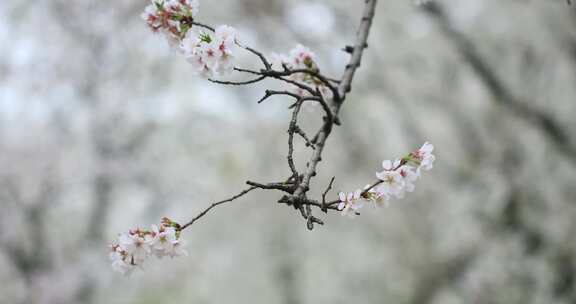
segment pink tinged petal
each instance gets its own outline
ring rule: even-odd
[[[354,194],[353,198],[356,200],[360,198],[362,191],[359,189],[355,191]]]
[[[343,210],[346,205],[346,203],[344,202],[340,202],[338,206],[338,210]]]
[[[343,202],[346,201],[346,194],[344,192],[340,192],[339,195],[340,202],[341,201]]]
[[[434,146],[428,142],[425,142],[421,148],[420,147],[420,151],[427,153],[430,153],[434,150]]]
[[[112,267],[114,271],[118,272],[126,276],[131,275],[129,274],[133,271],[134,267],[121,260],[117,260],[112,263]]]
[[[386,170],[391,170],[392,168],[392,162],[389,160],[384,160],[382,163],[383,168]]]
[[[388,189],[385,184],[383,184],[381,185],[376,187],[375,191],[379,194],[379,195],[384,196],[388,194]]]

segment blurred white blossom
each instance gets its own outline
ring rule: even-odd
[[[324,4],[304,2],[295,5],[292,9],[287,12],[286,18],[291,27],[300,34],[308,37],[311,36],[314,38],[328,38],[328,34],[332,31],[335,23],[334,13]]]

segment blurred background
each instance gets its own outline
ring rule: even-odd
[[[316,212],[327,224],[310,232],[297,212],[277,203],[280,193],[258,191],[214,211],[183,234],[191,256],[170,260],[152,259],[128,279],[111,271],[107,246],[120,232],[157,223],[163,215],[183,223],[214,201],[223,199],[245,188],[245,180],[277,181],[290,174],[285,159],[287,149],[288,101],[279,97],[257,106],[265,88],[281,88],[273,81],[250,87],[221,87],[194,76],[184,58],[170,48],[161,36],[151,34],[139,16],[148,1],[43,0],[39,1],[4,0],[0,2],[0,303],[286,303],[394,303],[398,304],[505,303],[576,303],[576,13],[565,0],[430,0],[425,7],[410,0],[380,1],[368,49],[341,116],[343,124],[331,136],[311,192],[318,196],[335,175],[335,192],[355,189],[373,181],[383,159],[400,157],[428,140],[436,146],[436,166],[418,182],[416,192],[384,209],[367,208],[355,220]],[[339,49],[352,42],[361,12],[362,0],[241,0],[203,1],[199,20],[212,24],[231,24],[239,29],[241,41],[267,53],[285,53],[298,42],[316,51],[322,71],[339,78],[348,57]],[[309,130],[317,129],[319,108],[307,107],[303,125]],[[238,65],[252,68],[259,62],[242,52]],[[302,145],[297,147],[298,164],[303,167],[310,152]]]

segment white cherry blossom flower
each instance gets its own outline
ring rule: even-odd
[[[193,66],[194,71],[204,77],[209,78],[218,75],[229,75],[234,69],[234,52],[236,44],[236,30],[228,25],[223,25],[216,28],[215,33],[189,31],[181,43],[181,49],[187,59]]]
[[[394,170],[398,166],[400,161],[393,162],[389,160],[385,160],[382,164],[384,170],[376,173],[377,178],[384,182],[377,187],[377,191],[383,195],[393,195],[399,198],[403,197],[405,183],[404,179],[398,170]]]
[[[194,17],[199,11],[199,0],[164,0],[164,6],[163,4],[164,9],[173,12]]]
[[[402,166],[397,169],[397,170],[400,174],[404,180],[404,190],[407,192],[413,192],[415,188],[414,182],[419,178],[420,174],[414,167],[407,165],[402,165]]]
[[[110,258],[112,265],[113,270],[127,276],[131,274],[135,268],[135,266],[130,264],[130,263],[125,260],[126,259],[124,255],[116,250],[115,250],[110,253]]]
[[[273,53],[272,56],[272,62],[275,67],[283,70],[287,68],[291,70],[308,70],[314,72],[318,72],[319,70],[316,60],[316,55],[308,48],[300,44],[291,50],[287,56],[285,55]],[[319,90],[325,98],[329,99],[332,98],[332,91],[328,89],[326,85],[319,79],[307,73],[294,73],[289,76],[289,79],[296,82],[310,86],[311,88]],[[305,96],[309,95],[309,92],[299,87],[291,87],[290,90],[299,95]]]
[[[157,7],[153,4],[147,5],[144,11],[141,15],[141,18],[146,21],[150,28],[155,32],[161,27],[161,20],[158,14]]]
[[[426,142],[421,148],[416,151],[409,154],[402,159],[390,160],[384,160],[382,163],[383,171],[376,173],[376,177],[380,180],[376,184],[368,185],[364,188],[364,192],[357,190],[356,192],[347,194],[340,191],[338,210],[342,211],[342,215],[354,215],[356,210],[360,208],[362,201],[372,202],[376,207],[388,206],[389,200],[393,197],[401,199],[408,192],[413,192],[415,189],[415,183],[420,177],[420,169],[428,170],[432,168],[435,157],[432,153],[434,148],[432,144]]]
[[[139,230],[128,232],[120,235],[119,240],[119,245],[122,250],[126,252],[129,258],[131,258],[133,264],[140,265],[143,263],[147,256],[150,252],[150,248],[144,237],[140,235]]]
[[[235,28],[227,25],[221,25],[215,29],[215,40],[219,42],[219,47],[222,52],[226,54],[231,54],[231,50],[234,46],[236,42],[237,33]]]
[[[168,252],[168,255],[172,257],[184,256],[188,256],[188,253],[186,249],[185,250],[186,242],[183,240],[178,240],[173,244],[172,251]]]
[[[116,271],[126,275],[130,274],[136,267],[141,267],[146,259],[152,255],[162,258],[164,256],[174,257],[187,255],[185,248],[185,243],[180,237],[179,225],[164,217],[160,226],[152,225],[150,230],[135,229],[125,233],[119,234],[118,239],[110,246],[111,250],[109,257],[111,262],[112,268]]]
[[[179,43],[185,36],[192,25],[195,16],[199,10],[199,2],[196,0],[152,0],[150,4],[145,8],[144,12],[141,16],[146,22],[149,27],[153,32],[163,34],[167,39],[170,45],[174,47],[177,47]]]
[[[339,193],[340,202],[338,206],[338,210],[340,210],[342,216],[346,216],[353,217],[356,215],[357,211],[363,207],[363,202],[361,198],[361,193],[362,191],[358,189],[354,192],[351,192],[347,194],[343,192]]]
[[[388,207],[389,205],[390,196],[389,194],[381,193],[373,187],[374,188],[369,188],[373,185],[366,185],[365,190],[369,189],[366,194],[366,200],[373,203],[374,206],[378,208],[383,207]]]
[[[298,44],[295,48],[290,51],[289,62],[295,68],[304,68],[317,69],[315,61],[316,55],[308,48],[300,44]]]
[[[435,157],[432,153],[434,149],[433,145],[427,142],[425,142],[421,148],[414,152],[410,154],[411,158],[415,160],[419,165],[419,169],[421,168],[425,170],[431,170],[433,167],[433,162],[435,161]]]
[[[212,42],[213,43],[201,43],[201,44],[198,51],[201,55],[203,59],[203,61],[208,69],[213,70],[214,70],[220,58],[220,53],[218,49],[218,45],[216,43]]]
[[[180,45],[181,50],[186,54],[191,54],[196,53],[196,50],[199,45],[201,41],[201,39],[200,35],[197,31],[193,30],[191,30],[187,32]]]
[[[152,233],[153,237],[150,243],[152,247],[153,252],[156,256],[160,258],[166,255],[174,250],[174,245],[178,242],[176,234],[176,231],[174,227],[164,227],[160,226],[152,225]]]

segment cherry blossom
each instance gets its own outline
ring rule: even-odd
[[[367,201],[372,202],[374,206],[378,208],[383,207],[388,207],[389,205],[390,196],[388,194],[382,193],[371,187],[371,185],[366,185],[365,190],[366,191],[364,198]]]
[[[203,31],[190,30],[181,42],[181,49],[187,59],[192,65],[195,72],[203,77],[209,78],[218,75],[229,75],[234,69],[234,52],[236,44],[236,30],[232,27],[225,25],[221,25],[215,29],[214,33]]]
[[[122,255],[118,252],[113,252],[109,255],[112,261],[112,266],[113,270],[120,273],[124,275],[130,275],[133,271],[135,269],[134,265],[132,265],[125,261]]]
[[[358,189],[354,192],[351,192],[347,194],[343,192],[339,193],[340,202],[338,206],[338,210],[340,210],[342,216],[347,216],[353,217],[357,214],[357,210],[361,209],[363,206],[363,201],[361,197],[362,191]]]
[[[118,239],[119,247],[130,257],[133,264],[140,265],[142,264],[150,252],[150,248],[146,238],[142,231],[140,229],[121,234]]]
[[[402,177],[404,181],[404,186],[403,190],[407,192],[413,192],[415,188],[414,182],[420,177],[420,173],[418,170],[411,166],[407,165],[401,165],[397,170],[400,174]]]
[[[177,243],[176,230],[172,227],[167,227],[152,225],[152,234],[153,236],[150,244],[155,255],[160,258],[164,256],[169,252],[172,252],[175,244]]]
[[[188,256],[188,253],[186,249],[185,250],[186,242],[183,240],[177,240],[173,245],[172,250],[167,253],[170,257],[187,256]]]
[[[308,70],[314,72],[320,72],[316,60],[316,55],[308,48],[298,43],[289,53],[289,55],[277,54],[272,54],[273,61],[274,65],[282,69],[299,70]],[[296,82],[308,85],[318,90],[328,99],[332,98],[332,93],[324,84],[321,80],[307,73],[295,73],[290,75],[289,79]],[[308,92],[300,88],[293,88],[294,92],[300,95],[305,96],[309,94]]]
[[[345,195],[342,191],[340,194],[340,199],[338,207],[343,213],[347,213],[362,200],[372,202],[376,207],[387,206],[390,199],[393,197],[400,199],[404,197],[406,192],[413,192],[415,189],[415,183],[420,177],[421,173],[421,169],[428,170],[432,168],[435,157],[432,153],[435,147],[432,144],[426,142],[422,147],[401,159],[391,160],[384,160],[382,163],[383,171],[375,173],[379,181],[372,185],[367,185],[362,192],[358,193],[359,190],[352,194]]]
[[[199,10],[199,4],[198,0],[152,0],[150,4],[146,7],[144,12],[141,16],[146,22],[150,29],[154,32],[158,32],[164,34],[164,35],[172,46],[177,46],[178,44],[192,26],[193,21]]]
[[[152,255],[159,257],[168,256],[173,257],[187,255],[184,241],[180,239],[178,229],[179,225],[166,218],[164,218],[159,226],[155,225],[151,225],[151,230],[135,229],[128,232],[119,234],[118,239],[110,246],[111,250],[109,257],[114,270],[125,275],[131,274],[135,268],[142,266],[146,259]]]
[[[377,187],[377,191],[383,195],[392,195],[401,198],[403,197],[405,181],[401,173],[395,168],[399,166],[400,160],[393,162],[389,160],[384,160],[382,164],[384,170],[376,173],[377,178],[383,182]]]
[[[410,162],[411,161],[417,164],[419,169],[421,168],[425,170],[431,170],[433,167],[433,162],[435,161],[435,157],[432,153],[434,149],[433,145],[427,142],[425,142],[421,148],[416,151],[411,153],[408,158]]]

